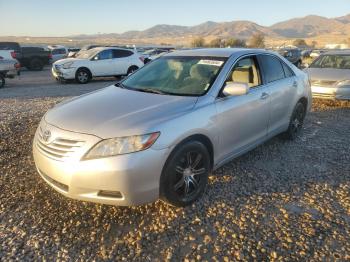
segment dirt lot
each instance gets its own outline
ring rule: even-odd
[[[31,153],[31,144],[35,130],[43,114],[56,103],[68,96],[76,95],[109,85],[110,81],[99,81],[84,86],[75,84],[59,85],[49,78],[49,72],[26,72],[23,76],[23,86],[19,88],[20,80],[10,81],[8,87],[0,91],[0,260],[31,260],[35,259],[84,261],[88,260],[145,261],[192,259],[199,260],[282,260],[289,261],[350,260],[350,103],[339,103],[315,101],[311,112],[307,117],[303,132],[296,141],[290,142],[275,138],[219,169],[212,176],[204,197],[192,206],[184,209],[170,207],[160,201],[140,207],[120,207],[106,206],[70,200],[57,193],[42,181],[36,173]],[[33,78],[36,73],[42,77]]]

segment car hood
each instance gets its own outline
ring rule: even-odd
[[[54,65],[62,65],[68,62],[79,62],[88,60],[86,59],[70,58],[63,58],[65,59],[61,59],[55,62],[54,61]]]
[[[350,70],[348,69],[340,69],[322,68],[310,68],[306,69],[306,73],[308,73],[310,80],[314,81],[317,80],[324,80],[337,82],[335,81],[349,80],[350,78]]]
[[[50,124],[62,129],[80,133],[91,134],[103,138],[108,138],[143,134],[156,131],[156,125],[164,121],[182,114],[192,109],[197,101],[197,97],[187,97],[163,95],[134,91],[117,87],[113,85],[98,91],[59,104],[45,114],[45,121]]]

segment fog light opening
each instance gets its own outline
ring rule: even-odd
[[[118,191],[111,191],[101,190],[98,192],[98,196],[112,198],[122,198],[122,194]]]

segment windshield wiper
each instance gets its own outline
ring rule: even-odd
[[[118,82],[114,85],[121,88],[125,88],[125,86],[120,82]]]
[[[159,90],[155,89],[147,88],[143,89],[133,89],[135,90],[143,92],[152,93],[164,95],[169,94],[169,93]]]

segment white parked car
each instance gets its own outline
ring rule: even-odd
[[[69,52],[67,47],[59,45],[52,45],[48,47],[51,52],[52,56],[52,62],[54,62],[67,57]]]
[[[128,75],[135,71],[144,65],[142,58],[136,51],[125,49],[110,47],[98,47],[88,50],[79,52],[75,58],[71,58],[63,59],[54,63],[52,67],[52,75],[58,80],[67,80],[74,79],[79,83],[84,84],[89,82],[93,77],[116,76]]]

